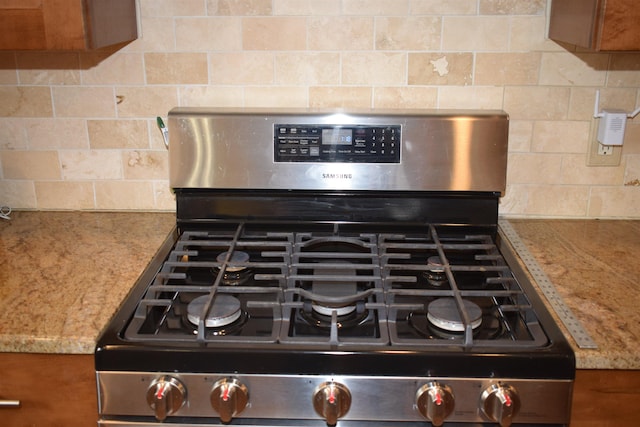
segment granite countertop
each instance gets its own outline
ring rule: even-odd
[[[597,345],[598,349],[581,349],[569,338],[576,355],[577,367],[585,369],[640,369],[640,261],[640,221],[622,220],[548,220],[508,219],[509,222],[554,286],[561,298]],[[562,324],[566,336],[571,337]]]
[[[12,212],[10,221],[0,220],[0,352],[59,353],[91,354],[94,350],[97,338],[167,235],[175,224],[175,214],[159,213],[91,213],[69,212]]]
[[[11,221],[0,221],[0,352],[61,353],[92,354],[97,338],[175,223],[175,215],[171,213],[141,213],[13,212]],[[598,349],[580,349],[573,342],[579,368],[624,369],[640,369],[640,264],[636,261],[640,250],[640,221],[552,220],[508,219],[517,234],[554,284],[558,292],[598,345]]]

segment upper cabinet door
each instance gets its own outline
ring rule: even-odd
[[[597,51],[640,51],[640,3],[636,0],[552,0],[550,13],[549,30],[549,38],[557,41],[570,43],[578,46]]]
[[[137,38],[137,25],[135,0],[0,0],[0,49],[5,50],[90,50],[133,40]]]

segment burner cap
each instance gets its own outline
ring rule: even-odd
[[[231,256],[229,260],[229,264],[240,263],[244,263],[249,261],[249,257],[248,253],[241,251],[234,251]],[[228,265],[226,269],[227,272],[238,272],[246,269],[248,267],[242,266],[234,266]],[[228,254],[228,250],[219,254],[216,259],[217,262],[224,262]]]
[[[444,273],[445,271],[444,266],[439,256],[435,255],[436,256],[432,256],[427,259],[427,263],[432,266],[428,271],[432,272],[433,273]]]
[[[234,296],[226,294],[216,294],[212,307],[205,322],[205,327],[213,328],[226,326],[236,321],[241,315],[241,305],[239,300]],[[209,297],[207,294],[196,298],[188,304],[187,310],[188,314],[188,319],[192,324],[197,325],[200,320],[200,316]]]
[[[332,313],[335,309],[337,316],[345,316],[352,313],[356,310],[356,304],[338,307],[334,307],[316,304],[312,304],[313,311],[317,312],[317,313],[328,317],[332,316]]]
[[[427,317],[433,325],[441,329],[452,332],[464,332],[464,326],[456,302],[454,298],[441,298],[429,303]],[[468,300],[463,300],[464,310],[468,313],[471,323],[472,329],[475,329],[481,325],[482,321],[482,310],[478,305]]]

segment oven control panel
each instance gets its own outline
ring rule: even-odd
[[[400,163],[401,125],[320,125],[298,124],[274,124],[274,162],[279,163],[302,162],[353,163]]]

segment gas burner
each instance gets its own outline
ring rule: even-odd
[[[455,298],[441,298],[431,302],[428,306],[427,317],[430,323],[438,329],[448,332],[464,332],[465,326],[463,322]],[[464,311],[468,313],[469,318],[473,330],[477,329],[482,323],[482,309],[476,304],[468,300],[463,300]]]
[[[430,267],[425,271],[423,273],[424,277],[427,279],[428,283],[434,287],[439,288],[448,282],[448,280],[445,272],[444,265],[441,260],[439,256],[435,255],[437,256],[432,256],[427,259],[427,262]]]
[[[222,284],[228,286],[235,286],[244,285],[250,277],[251,269],[245,266],[237,265],[232,265],[235,264],[244,263],[248,262],[250,258],[248,253],[241,251],[234,251],[228,261],[229,265],[227,265],[222,278]],[[216,261],[221,263],[225,261],[229,253],[230,252],[226,251],[221,253],[217,256]],[[216,270],[220,272],[220,269]]]
[[[240,301],[235,296],[225,294],[216,295],[211,308],[205,321],[206,328],[222,328],[230,325],[242,318],[243,314]],[[208,294],[196,298],[189,303],[187,309],[187,318],[190,323],[197,326],[201,320],[200,316],[209,298]]]
[[[316,304],[312,304],[312,310],[307,307],[311,304],[305,303],[303,309],[298,310],[298,314],[302,320],[308,324],[321,329],[330,329],[332,322],[332,311],[336,310],[337,320],[336,325],[339,329],[350,328],[357,326],[367,319],[369,315],[369,311],[364,308],[364,301],[345,307],[349,310],[341,310],[341,308],[324,307],[320,310]]]

